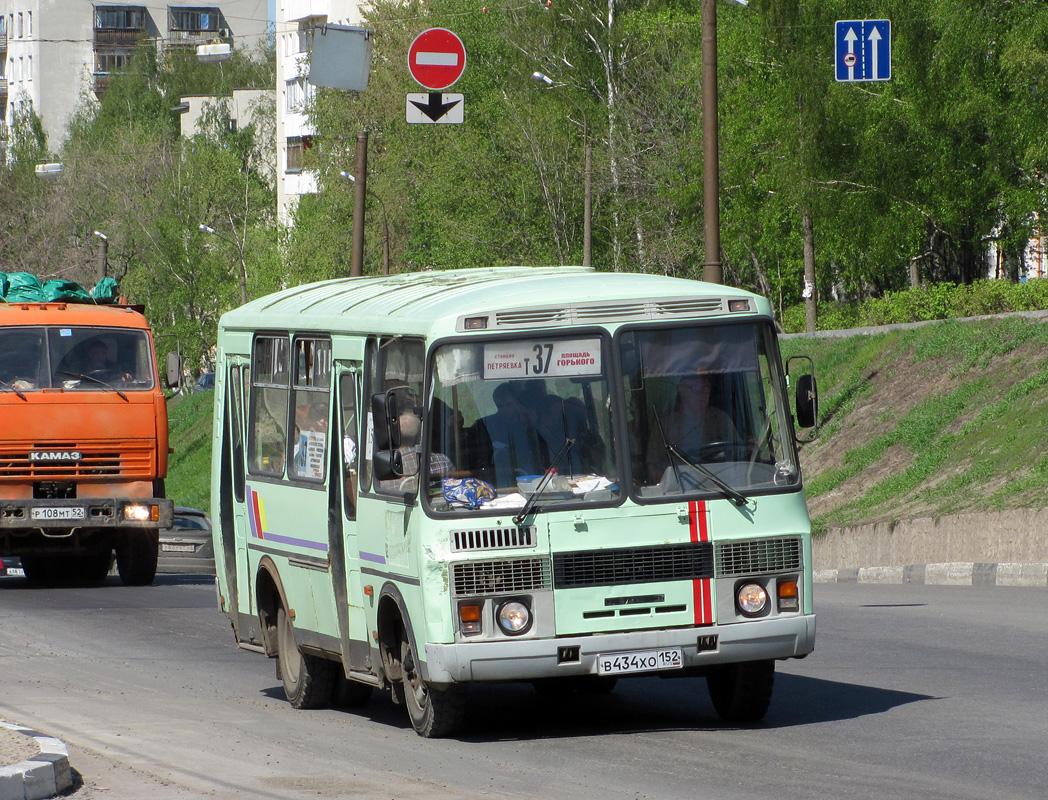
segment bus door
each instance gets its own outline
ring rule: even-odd
[[[335,398],[332,430],[341,433],[341,443],[337,433],[332,442],[330,474],[329,553],[343,663],[346,671],[368,671],[370,651],[364,614],[357,527],[358,479],[361,456],[361,391],[362,361],[337,361],[335,365]]]
[[[248,526],[246,497],[245,424],[246,403],[245,390],[248,367],[248,360],[232,355],[227,361],[226,390],[224,399],[223,450],[222,461],[220,522],[223,574],[227,596],[227,608],[237,613],[231,614],[238,637],[248,638],[248,631],[241,631],[239,622],[243,613],[250,621],[250,597],[239,598],[238,585],[250,586],[248,575],[246,533]]]

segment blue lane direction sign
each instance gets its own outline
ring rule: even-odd
[[[835,74],[837,82],[886,81],[891,79],[891,24],[889,20],[847,20],[835,22]]]

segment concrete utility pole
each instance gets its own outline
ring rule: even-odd
[[[354,184],[355,188],[352,233],[352,242],[350,276],[359,277],[363,275],[364,224],[365,207],[367,162],[368,131],[361,131],[357,136]]]

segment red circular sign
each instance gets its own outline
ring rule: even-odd
[[[857,56],[853,53],[846,53],[843,60],[845,65],[850,68],[855,66],[857,62]]]
[[[457,81],[461,76],[465,66],[466,56],[464,46],[460,38],[451,31],[439,27],[423,31],[412,43],[408,53],[408,67],[413,78],[425,88],[435,91],[446,89]]]

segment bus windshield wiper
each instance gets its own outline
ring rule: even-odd
[[[59,370],[60,374],[92,382],[100,385],[118,394],[123,400],[128,401],[127,396],[118,388],[107,382],[92,376],[63,370]]]
[[[23,400],[27,400],[27,399],[23,392],[17,388],[10,384],[4,381],[0,381],[0,388],[6,391],[14,392],[19,398]]]
[[[538,497],[552,479],[556,469],[576,440],[572,438],[565,438],[564,443],[544,472],[536,488],[532,491],[520,513],[513,518],[515,524],[520,526],[531,511]]]
[[[668,441],[660,418],[653,406],[653,412],[671,465],[679,487],[684,492],[684,486],[677,466],[674,457],[703,475],[716,485],[724,495],[740,508],[748,504],[749,499],[728,484],[703,465],[692,461],[682,453],[676,444]]]

